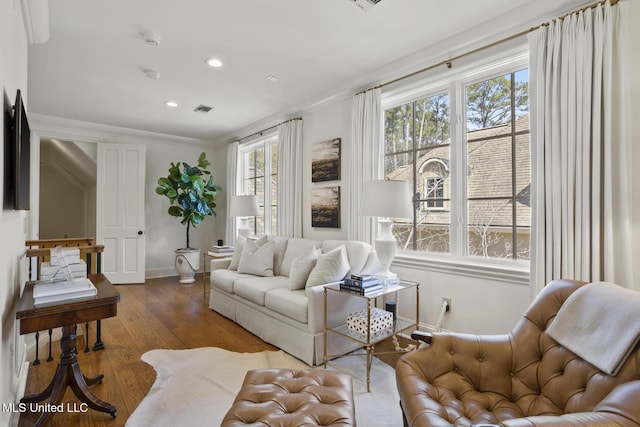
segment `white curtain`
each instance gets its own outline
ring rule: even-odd
[[[532,161],[532,226],[531,293],[532,299],[549,280],[563,278],[591,281],[606,280],[631,289],[630,230],[629,185],[627,156],[628,136],[627,101],[623,93],[625,74],[620,7],[607,3],[591,10],[575,13],[530,33],[531,63],[530,69]]]
[[[353,240],[358,240],[372,243],[376,235],[376,223],[372,217],[363,217],[359,215],[360,207],[362,203],[363,182],[382,178],[382,167],[383,149],[381,141],[381,92],[380,87],[355,95],[353,99],[351,132],[352,148],[350,156],[350,189],[348,217],[348,239]]]
[[[239,180],[238,175],[238,154],[239,142],[236,141],[229,144],[227,154],[227,170],[226,177],[227,183],[226,198],[227,202],[226,207],[226,223],[225,244],[234,246],[236,237],[236,218],[230,216],[229,212],[230,206],[230,201],[232,196],[237,194],[237,188]]]
[[[294,119],[278,125],[278,162],[277,189],[278,206],[277,213],[278,235],[289,237],[302,237],[302,147],[302,119]]]

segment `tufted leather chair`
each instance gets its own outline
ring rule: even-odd
[[[396,368],[397,385],[406,426],[467,426],[487,424],[511,427],[540,426],[640,426],[640,352],[637,346],[615,377],[607,375],[562,347],[546,334],[546,330],[568,296],[586,283],[567,280],[557,280],[549,283],[532,304],[511,332],[505,335],[473,335],[453,333],[437,333],[425,339],[430,345],[404,355],[399,361]]]

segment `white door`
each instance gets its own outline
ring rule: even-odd
[[[99,143],[97,159],[97,215],[96,233],[97,243],[105,246],[102,258],[102,271],[112,283],[143,283],[145,279],[145,216],[144,211],[145,189],[145,146],[134,144],[115,144]]]

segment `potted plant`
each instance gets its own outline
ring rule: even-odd
[[[168,214],[181,219],[181,224],[186,225],[186,247],[176,249],[175,265],[180,278],[179,283],[187,284],[195,282],[195,274],[200,268],[200,249],[190,247],[190,228],[194,228],[210,215],[215,215],[217,192],[222,191],[221,187],[213,182],[213,177],[207,168],[212,164],[206,159],[206,155],[203,151],[199,156],[197,166],[193,167],[186,163],[171,163],[168,176],[159,178],[156,193],[167,197],[170,203]]]

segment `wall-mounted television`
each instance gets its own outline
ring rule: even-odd
[[[18,89],[14,106],[13,122],[11,142],[12,178],[13,210],[29,210],[30,188],[30,129],[23,100],[21,95],[21,91]]]

